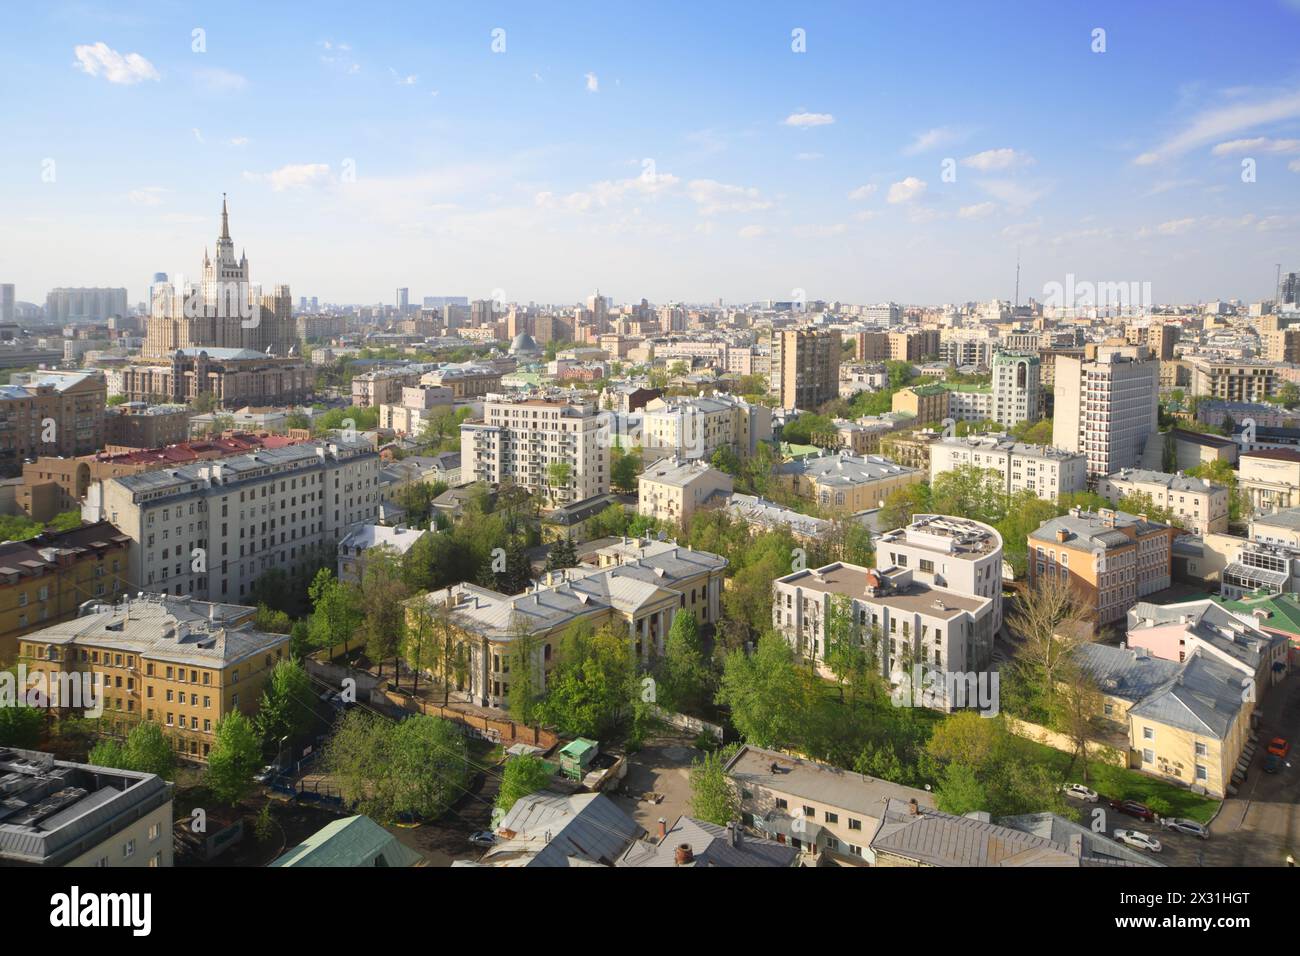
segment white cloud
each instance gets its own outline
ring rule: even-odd
[[[163,194],[169,191],[163,187],[152,186],[133,190],[128,194],[128,200],[134,204],[150,206],[158,206],[163,202]]]
[[[925,152],[954,141],[960,138],[958,132],[946,127],[937,127],[916,135],[912,142],[902,151],[906,155],[913,155]]]
[[[247,145],[250,141],[248,137],[240,136],[230,138],[230,145],[237,147]]]
[[[197,142],[202,143],[204,142],[201,130],[198,128],[192,128],[191,132]]]
[[[815,161],[823,158],[823,154],[819,152],[801,152],[796,154],[795,158],[799,161]]]
[[[975,204],[961,207],[958,212],[958,217],[965,219],[979,219],[984,218],[992,214],[996,211],[996,204],[989,202]]]
[[[417,84],[418,80],[418,75],[414,74],[404,75],[400,74],[395,70],[390,67],[390,72],[394,78],[395,84],[401,86],[413,86]]]
[[[1179,219],[1166,221],[1154,227],[1144,227],[1137,232],[1138,238],[1146,238],[1154,236],[1163,236],[1168,237],[1181,235],[1191,230],[1200,220],[1196,217],[1187,217]]]
[[[286,165],[267,173],[260,174],[247,171],[243,173],[244,178],[250,181],[266,181],[274,191],[279,192],[288,189],[306,188],[328,180],[330,168],[328,164],[315,163],[313,164],[294,164]]]
[[[1300,173],[1300,159],[1291,161],[1288,165],[1288,168],[1290,171]]]
[[[1267,137],[1254,137],[1256,138],[1239,139],[1220,143],[1212,148],[1211,153],[1216,156],[1230,155],[1236,153],[1258,152],[1263,153],[1287,153],[1300,152],[1300,140],[1292,139],[1271,139]]]
[[[908,177],[903,180],[892,184],[887,195],[887,201],[892,204],[906,203],[922,195],[927,190],[927,183],[915,177]]]
[[[155,67],[146,59],[138,53],[121,54],[101,41],[91,45],[77,45],[74,50],[77,68],[93,77],[102,77],[112,84],[132,85],[145,80],[160,81],[160,75]]]
[[[858,221],[864,222],[873,220],[879,217],[880,213],[878,210],[862,210],[854,213],[853,218]]]
[[[248,81],[243,75],[230,71],[218,68],[203,68],[195,71],[194,77],[211,92],[222,93],[230,93],[240,91],[247,87]]]
[[[765,210],[771,208],[773,204],[770,200],[763,198],[757,188],[722,183],[712,179],[695,179],[688,184],[688,196],[697,204],[699,213],[704,216],[711,216],[718,213],[733,212],[752,212]]]
[[[589,72],[584,75],[585,79],[585,85],[588,92],[595,93],[599,93],[599,83],[597,75],[593,72]]]
[[[866,184],[852,190],[847,196],[852,200],[859,201],[867,199],[876,193],[878,187],[874,184]]]
[[[847,230],[847,226],[841,223],[823,225],[814,224],[795,226],[791,231],[796,238],[807,239],[829,238],[843,234]]]
[[[834,124],[835,120],[832,114],[825,113],[797,112],[786,117],[783,123],[788,126],[806,128]]]
[[[1047,195],[1049,188],[1044,184],[1025,183],[1008,179],[979,180],[977,185],[985,192],[1009,206],[1019,208],[1028,207]]]
[[[550,191],[537,192],[534,197],[534,205],[543,208],[579,213],[618,205],[628,196],[635,198],[653,198],[674,190],[680,183],[680,179],[672,174],[665,173],[645,174],[640,176],[621,180],[606,180],[591,184],[586,189],[559,196]]]
[[[1033,163],[1032,157],[1011,148],[1001,148],[981,152],[967,157],[961,160],[962,165],[984,172],[1008,169]]]
[[[738,236],[743,239],[754,239],[762,237],[769,234],[770,230],[764,226],[755,224],[751,224],[741,228],[738,232]]]
[[[1275,123],[1300,117],[1300,91],[1293,91],[1263,102],[1238,103],[1201,112],[1184,129],[1153,149],[1137,156],[1133,162],[1138,165],[1151,165],[1170,160],[1190,150],[1221,138],[1269,123]]]

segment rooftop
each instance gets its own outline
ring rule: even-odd
[[[906,527],[890,531],[882,536],[881,544],[901,542],[965,560],[975,560],[983,557],[1002,547],[1001,534],[987,524],[971,519],[948,515],[918,513],[913,515],[912,523]]]

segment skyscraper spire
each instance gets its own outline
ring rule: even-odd
[[[228,225],[228,216],[226,199],[226,195],[223,191],[222,218],[222,230],[221,239],[229,241],[230,237]]]

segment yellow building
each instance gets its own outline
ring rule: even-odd
[[[112,600],[131,588],[127,576],[127,555],[130,539],[106,520],[63,532],[47,532],[23,542],[6,542],[0,546],[0,664],[14,662],[18,652],[18,636],[74,616],[84,602],[97,599]]]
[[[832,454],[802,458],[780,464],[773,475],[780,487],[830,510],[852,513],[882,507],[886,498],[894,491],[925,479],[925,473],[877,456],[856,456],[841,452]]]
[[[892,398],[892,411],[905,413],[915,416],[916,421],[921,424],[941,423],[949,414],[951,391],[939,384],[904,387],[895,392]]]
[[[102,725],[106,732],[123,736],[142,719],[159,723],[181,759],[205,762],[220,718],[237,710],[251,717],[257,710],[266,680],[276,664],[288,656],[290,635],[265,633],[252,628],[255,608],[202,602],[154,594],[90,606],[82,616],[21,637],[19,661],[35,679],[45,680],[53,698],[57,686],[78,674],[84,694],[88,680],[103,697]],[[65,708],[72,702],[62,697]]]

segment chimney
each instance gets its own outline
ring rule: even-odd
[[[909,802],[909,814],[912,816],[920,816],[920,809],[919,804],[916,798],[911,798]]]
[[[1063,543],[1067,541],[1069,536],[1068,530],[1064,528],[1059,528],[1056,533],[1057,542]]]
[[[728,838],[729,845],[734,848],[739,848],[743,842],[742,829],[738,822],[732,821],[727,824]]]
[[[658,824],[658,842],[662,844],[666,838],[667,832],[667,823],[666,818],[660,817],[657,822]]]
[[[693,851],[691,845],[687,843],[682,843],[676,847],[674,856],[676,865],[681,866],[688,865],[693,863]]]

